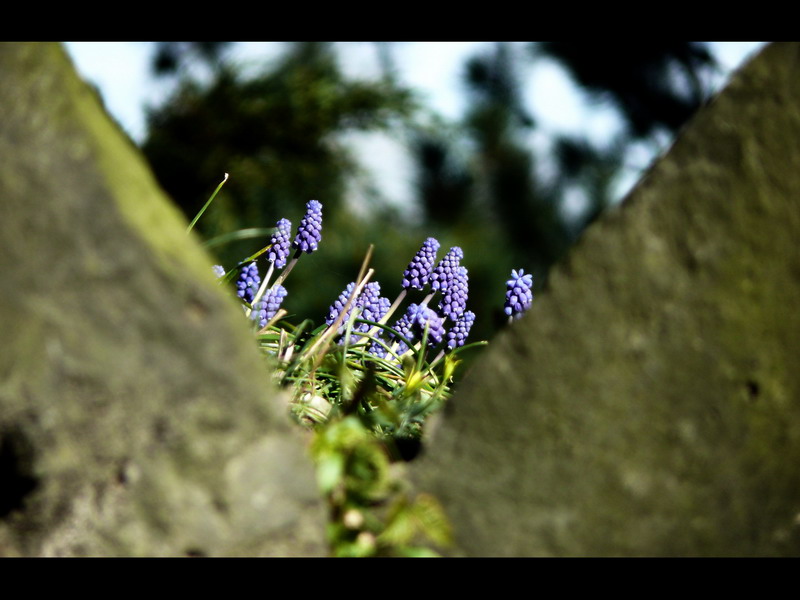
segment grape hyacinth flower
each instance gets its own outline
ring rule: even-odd
[[[421,304],[415,314],[412,324],[416,334],[421,338],[427,325],[428,328],[428,345],[432,347],[438,345],[442,340],[445,334],[444,321],[435,311],[424,304]]]
[[[356,303],[358,306],[362,307],[362,311],[361,318],[368,320],[378,322],[388,310],[390,306],[390,300],[381,296],[380,284],[377,282],[370,282],[364,288]],[[371,326],[361,323],[363,332],[367,332]]]
[[[456,270],[447,288],[443,293],[443,296],[438,306],[438,313],[444,317],[450,318],[454,323],[463,314],[466,309],[466,305],[468,293],[468,272],[465,267],[459,266]]]
[[[277,223],[277,230],[272,236],[270,241],[271,247],[268,253],[268,260],[273,263],[275,268],[279,269],[283,268],[286,264],[290,249],[291,223],[288,219],[282,218]]]
[[[404,289],[410,287],[421,290],[429,283],[431,273],[433,269],[440,243],[434,237],[429,237],[425,242],[409,264],[403,275],[402,286]]]
[[[456,272],[464,255],[462,249],[457,246],[453,246],[448,252],[442,260],[437,265],[430,277],[431,289],[436,290],[447,291],[448,287]]]
[[[322,204],[316,200],[310,200],[306,205],[307,211],[298,228],[298,231],[293,243],[293,247],[302,252],[311,253],[317,250],[318,244],[321,240],[322,216]]]
[[[217,278],[223,277],[226,273],[224,268],[220,265],[214,265],[213,264],[212,269],[214,273]]]
[[[345,290],[342,292],[334,303],[329,309],[329,314],[325,321],[328,326],[332,325],[336,320],[344,308],[352,294],[356,285],[354,281],[347,285]],[[343,319],[338,331],[339,334],[341,334],[349,317],[350,312],[349,310]],[[352,301],[350,309],[352,310],[353,306],[355,306],[355,301]]]
[[[380,286],[378,282],[370,282],[365,286],[364,290],[357,300],[356,305],[361,308],[360,318],[375,322],[380,322],[383,317],[388,313],[391,303],[388,298],[380,296]],[[359,323],[352,330],[364,334],[369,333],[373,326],[366,323]],[[361,338],[355,338],[356,341]]]
[[[463,346],[475,319],[475,314],[471,311],[465,311],[450,330],[446,333],[447,341],[447,347],[448,351]]]
[[[259,327],[262,328],[275,316],[283,300],[288,294],[287,290],[282,285],[276,285],[271,288],[264,296],[258,308]]]
[[[256,263],[252,262],[241,270],[239,277],[236,284],[237,290],[237,296],[248,303],[252,303],[258,290],[261,281]]]
[[[507,281],[507,287],[506,298],[504,306],[504,313],[513,319],[517,319],[521,318],[522,314],[530,308],[533,298],[531,289],[533,284],[531,274],[524,274],[524,270],[512,270],[512,278]]]
[[[387,352],[386,348],[377,341],[373,340],[370,345],[368,352],[374,356],[382,359],[386,358]]]
[[[339,334],[343,333],[347,323],[353,310],[361,309],[360,318],[377,322],[386,314],[390,306],[389,300],[380,296],[380,284],[376,282],[370,282],[364,288],[361,294],[352,302],[348,311],[343,318],[337,332]],[[332,325],[336,320],[352,294],[355,287],[355,282],[351,282],[329,309],[329,314],[325,321],[328,326]],[[370,329],[370,325],[363,323],[358,323],[353,328],[353,333],[366,334]],[[360,336],[352,338],[356,342]]]
[[[408,308],[405,314],[397,320],[393,326],[393,328],[410,341],[414,341],[415,337],[414,335],[413,324],[416,318],[416,314],[420,306],[413,302]],[[409,349],[407,344],[403,341],[400,341],[396,351],[399,357]],[[394,334],[390,334],[390,338],[394,339],[395,338]]]

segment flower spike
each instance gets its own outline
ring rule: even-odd
[[[533,298],[531,290],[533,283],[531,274],[525,274],[523,269],[518,270],[512,270],[512,277],[507,282],[506,300],[504,306],[504,313],[513,319],[517,319],[521,318],[522,314],[530,308]]]

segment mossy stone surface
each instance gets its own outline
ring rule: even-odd
[[[47,556],[317,555],[324,554],[324,514],[306,449],[262,363],[239,306],[215,283],[209,258],[185,231],[187,224],[157,185],[139,152],[109,118],[92,89],[78,78],[62,47],[49,43],[0,43],[0,325],[0,555]],[[209,174],[210,191],[223,174]]]
[[[531,310],[490,344],[482,362],[462,384],[414,474],[420,487],[437,495],[452,520],[458,543],[452,554],[478,556],[760,556],[800,554],[800,294],[800,46],[795,42],[770,45],[734,76],[727,87],[689,123],[670,150],[646,174],[624,203],[590,228],[568,259],[554,270],[548,289],[536,297]]]

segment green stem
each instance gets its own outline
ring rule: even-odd
[[[295,254],[290,261],[286,266],[280,276],[275,280],[274,286],[281,285],[285,280],[288,276],[291,271],[294,267],[302,253],[302,250],[298,249]]]
[[[196,223],[209,206],[216,196],[229,177],[228,173],[224,173],[224,178],[206,203],[194,218],[189,225],[187,229],[187,234],[191,231]]]

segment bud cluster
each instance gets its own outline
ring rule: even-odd
[[[248,303],[252,303],[261,281],[256,263],[252,262],[244,267],[242,269],[236,283],[237,291],[237,296]]]
[[[306,205],[307,211],[298,228],[298,231],[293,243],[293,247],[303,252],[310,253],[316,251],[321,240],[322,216],[322,204],[316,200],[310,200]]]
[[[439,262],[431,275],[431,288],[434,290],[446,291],[457,270],[460,265],[460,261],[464,258],[463,250],[459,247],[455,246],[450,249],[443,259]]]
[[[468,269],[460,264],[464,257],[463,249],[454,245],[440,261],[436,263],[440,243],[434,237],[428,237],[403,272],[402,290],[394,304],[381,295],[380,284],[375,281],[367,283],[357,298],[350,299],[358,284],[351,282],[330,307],[325,322],[330,327],[339,319],[336,335],[342,335],[354,311],[360,319],[378,324],[374,326],[361,322],[353,324],[351,342],[356,343],[371,331],[369,353],[384,359],[387,354],[385,346],[393,347],[393,353],[400,356],[409,350],[406,343],[389,332],[386,344],[377,341],[385,335],[380,327],[400,305],[410,289],[422,290],[429,285],[431,290],[423,302],[410,304],[403,316],[396,320],[392,328],[411,342],[418,343],[427,328],[427,342],[432,348],[442,344],[446,353],[464,345],[476,318],[474,312],[467,310],[469,290]],[[280,219],[270,241],[267,259],[272,265],[262,286],[256,263],[252,262],[242,268],[236,283],[238,297],[252,305],[252,316],[262,328],[276,315],[288,291],[281,284],[301,254],[315,252],[321,240],[322,204],[315,199],[306,203],[306,212],[290,245],[291,223],[288,219]],[[507,284],[504,311],[511,319],[518,319],[532,304],[532,276],[521,270],[513,270]],[[272,288],[267,287],[273,267],[279,269],[286,267],[291,246],[298,251]],[[429,308],[428,302],[437,293],[441,293],[436,310]],[[213,270],[219,278],[226,273],[218,264]],[[263,298],[253,303],[259,293],[264,293]],[[350,305],[346,314],[341,314],[349,301]]]
[[[403,272],[402,286],[404,289],[410,287],[420,290],[428,284],[434,265],[440,244],[435,238],[429,237],[425,242],[409,264],[407,269]]]
[[[438,306],[439,314],[450,319],[454,322],[463,314],[466,309],[467,298],[468,294],[468,273],[465,267],[459,266],[456,270],[446,289],[442,294],[442,298]]]
[[[268,260],[274,264],[275,268],[279,269],[283,268],[286,264],[290,249],[291,223],[288,219],[282,218],[277,223],[277,229],[270,239],[271,247],[268,253]]]
[[[531,274],[525,274],[523,269],[518,270],[512,270],[512,277],[507,282],[507,288],[504,309],[505,314],[514,319],[520,319],[522,314],[530,308],[533,299],[531,290],[533,283]]]

